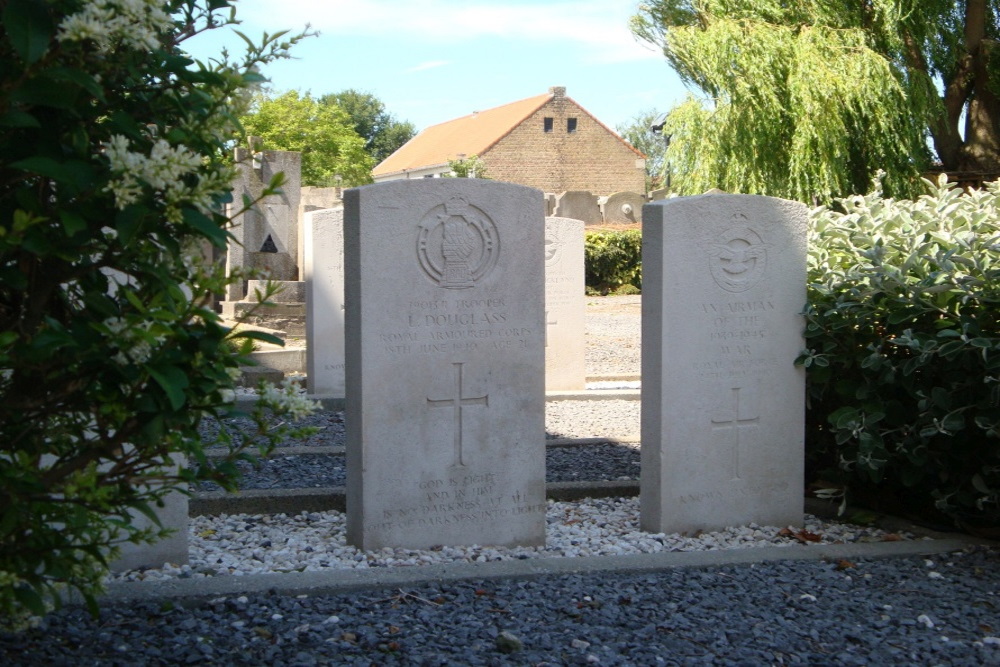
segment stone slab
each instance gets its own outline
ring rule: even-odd
[[[544,369],[544,278],[542,192],[521,186],[479,179],[423,179],[383,183],[345,191],[345,226],[348,543],[367,549],[387,547],[422,548],[438,545],[539,545],[545,540]]]
[[[582,220],[587,225],[603,223],[603,218],[597,197],[588,191],[567,191],[557,195],[553,216]]]
[[[764,525],[799,525],[803,520],[804,371],[793,364],[803,347],[801,314],[806,301],[806,207],[800,203],[748,195],[712,195],[662,200],[643,206],[642,391],[642,528],[646,531],[688,534],[755,522]]]
[[[344,239],[343,208],[334,208],[307,212],[304,216],[304,226],[306,297],[306,333],[307,341],[306,364],[307,383],[310,393],[345,397]]]
[[[586,386],[585,357],[586,353],[585,316],[584,223],[580,220],[548,216],[545,221],[546,387],[546,391],[563,391],[584,390]]]

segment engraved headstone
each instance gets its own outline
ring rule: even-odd
[[[546,366],[546,389],[550,391],[570,391],[586,389],[585,348],[585,308],[584,223],[580,220],[547,216],[545,220],[545,277],[546,335],[545,344]]]
[[[312,211],[305,213],[304,220],[306,302],[307,374],[307,385],[310,394],[341,398],[345,397],[344,350],[344,268],[343,208]]]
[[[801,203],[749,195],[706,195],[657,201],[643,207],[642,399],[641,526],[646,531],[692,533],[751,523],[786,526],[803,522],[804,434],[804,373],[793,364],[803,346],[801,313],[806,301],[806,207]]]
[[[400,180],[345,191],[345,246],[347,425],[347,530],[349,543],[365,549],[388,547],[423,548],[439,545],[541,545],[545,538],[544,372],[544,278],[542,192],[521,186],[478,179],[431,179],[415,181]]]

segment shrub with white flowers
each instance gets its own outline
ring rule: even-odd
[[[234,174],[226,156],[262,64],[287,55],[287,49],[304,36],[267,35],[235,62],[225,53],[207,63],[193,61],[183,50],[185,40],[205,30],[235,23],[229,0],[0,0],[0,625],[45,612],[67,586],[80,592],[92,604],[118,543],[157,540],[163,531],[135,529],[129,512],[145,512],[171,490],[205,478],[233,487],[236,460],[249,454],[222,434],[231,455],[217,464],[206,459],[199,433],[201,419],[231,411],[234,385],[252,342],[225,327],[210,306],[210,294],[223,292],[229,280],[221,267],[200,258],[227,244],[229,220],[221,213]],[[309,404],[286,386],[253,410],[260,432],[237,441],[266,446],[286,433],[267,427],[265,405],[297,418],[308,412]],[[199,465],[178,472],[161,466],[178,454]]]

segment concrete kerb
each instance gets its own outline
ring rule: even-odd
[[[544,558],[476,563],[461,563],[402,568],[358,569],[215,577],[148,582],[112,582],[102,597],[104,603],[126,603],[130,601],[151,599],[196,600],[224,596],[263,593],[285,595],[326,595],[377,589],[411,587],[429,583],[441,584],[465,580],[526,579],[552,575],[590,574],[606,572],[644,573],[676,568],[703,568],[780,561],[838,561],[848,559],[923,556],[955,552],[988,542],[960,536],[943,539],[891,542],[809,545],[706,551],[565,558]]]

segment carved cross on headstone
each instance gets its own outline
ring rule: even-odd
[[[431,407],[453,408],[455,421],[454,430],[454,452],[455,458],[454,467],[465,467],[463,456],[463,408],[473,406],[488,406],[489,394],[476,397],[469,397],[463,396],[463,362],[454,362],[456,378],[455,392],[452,398],[438,399],[427,398],[427,404]]]
[[[554,325],[558,324],[558,320],[550,320],[549,315],[549,311],[546,311],[545,314],[546,319],[545,342],[545,347],[548,347],[549,343],[548,342],[548,328],[550,325]]]
[[[732,472],[731,481],[740,480],[740,428],[757,425],[760,420],[759,416],[751,417],[741,416],[740,394],[741,388],[732,388],[733,402],[733,417],[724,419],[711,419],[712,429],[724,428],[733,430],[732,455],[732,462],[731,466]]]

